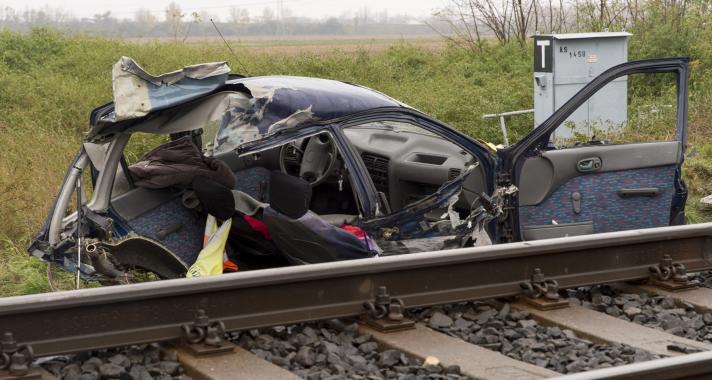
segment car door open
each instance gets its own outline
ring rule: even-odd
[[[529,240],[663,226],[684,223],[684,208],[687,192],[680,175],[686,143],[688,61],[684,57],[630,62],[611,68],[592,81],[544,122],[517,144],[501,152],[503,160],[503,179],[518,187],[518,195],[512,201],[513,208],[507,219],[513,239]],[[605,89],[609,86],[627,86],[628,104],[608,104]],[[611,122],[596,116],[599,107],[621,107],[622,121]]]

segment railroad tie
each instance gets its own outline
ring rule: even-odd
[[[523,303],[515,303],[513,307],[530,312],[531,317],[546,325],[553,325],[572,330],[581,337],[600,343],[612,342],[624,344],[656,354],[668,356],[676,356],[683,353],[667,349],[669,345],[673,345],[706,351],[712,350],[712,345],[676,336],[668,333],[610,316],[606,314],[579,306],[573,305],[563,309],[543,311]]]
[[[421,324],[416,324],[414,329],[402,331],[383,333],[361,324],[359,330],[361,334],[370,335],[380,344],[386,347],[399,350],[409,355],[423,359],[430,356],[437,358],[442,366],[459,365],[462,374],[476,379],[487,380],[505,379],[522,380],[533,380],[553,377],[559,375],[558,373],[538,366],[513,359],[499,353],[435,331]]]
[[[299,380],[300,378],[294,374],[272,363],[258,357],[245,349],[237,347],[231,352],[205,355],[195,355],[184,348],[176,348],[178,355],[178,360],[183,366],[189,376],[196,380],[225,380],[229,379],[242,380],[270,380],[274,379],[287,380]]]

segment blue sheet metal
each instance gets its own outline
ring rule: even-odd
[[[244,78],[229,82],[229,84],[240,84],[250,91],[252,97],[246,106],[238,105],[226,110],[216,136],[216,152],[231,150],[244,143],[258,140],[281,130],[292,128],[316,121],[330,120],[347,115],[376,108],[399,106],[404,106],[395,100],[373,90],[347,83],[331,80],[303,77],[270,76],[264,77]]]

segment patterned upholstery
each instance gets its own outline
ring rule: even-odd
[[[259,166],[255,166],[235,172],[236,180],[235,190],[241,191],[249,195],[253,198],[262,202],[269,202],[269,183],[271,172],[269,169]]]
[[[129,222],[130,227],[137,233],[155,240],[164,245],[179,257],[188,265],[194,263],[202,247],[202,241],[205,225],[205,218],[201,217],[198,213],[183,206],[179,197],[135,218]],[[160,231],[165,230],[180,223],[180,229],[167,235],[162,241],[157,235]]]
[[[164,245],[179,257],[188,265],[194,263],[202,247],[202,241],[206,219],[198,213],[183,206],[180,197],[157,207],[137,217],[129,222],[129,226],[137,233],[155,240]],[[236,189],[244,192],[256,199],[268,197],[268,187],[271,171],[263,167],[252,167],[235,173],[236,177]],[[182,226],[176,231],[169,234],[162,240],[158,238],[158,233],[178,224]],[[260,183],[265,183],[264,196],[260,196]]]
[[[595,233],[664,226],[669,225],[671,204],[674,193],[674,178],[676,167],[672,165],[658,167],[591,174],[575,177],[564,184],[539,205],[531,206],[521,206],[519,212],[520,223],[521,227],[536,225],[550,225],[554,219],[557,224],[593,221]],[[625,199],[618,196],[617,191],[621,189],[635,189],[637,188],[656,188],[660,191],[656,197],[636,197]],[[581,212],[577,214],[573,212],[572,195],[575,191],[581,193]]]

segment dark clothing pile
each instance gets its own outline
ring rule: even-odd
[[[190,136],[185,136],[161,145],[147,153],[136,163],[130,166],[129,170],[135,185],[146,188],[157,189],[171,187],[189,188],[197,176],[205,177],[217,182],[229,189],[235,188],[235,178],[227,164],[217,159],[203,156],[199,149],[193,142]]]
[[[270,181],[270,205],[263,211],[263,219],[275,244],[287,260],[295,264],[317,263],[373,257],[374,253],[365,241],[348,230],[331,225],[308,209],[311,202],[312,190],[310,184],[302,179],[279,172],[273,172]]]
[[[142,157],[140,161],[128,168],[136,186],[154,189],[175,187],[193,190],[198,202],[195,208],[209,214],[222,221],[233,219],[229,242],[234,249],[227,250],[228,259],[242,261],[250,256],[280,267],[288,262],[294,264],[304,264],[373,257],[376,253],[370,244],[370,238],[356,226],[333,226],[309,210],[312,196],[312,186],[302,179],[279,172],[272,172],[270,176],[269,194],[270,204],[261,203],[244,193],[234,191],[236,179],[227,164],[222,161],[202,155],[190,136],[184,136],[154,149]],[[259,206],[253,213],[247,213],[241,207],[237,207],[238,200],[244,203],[246,198]]]

